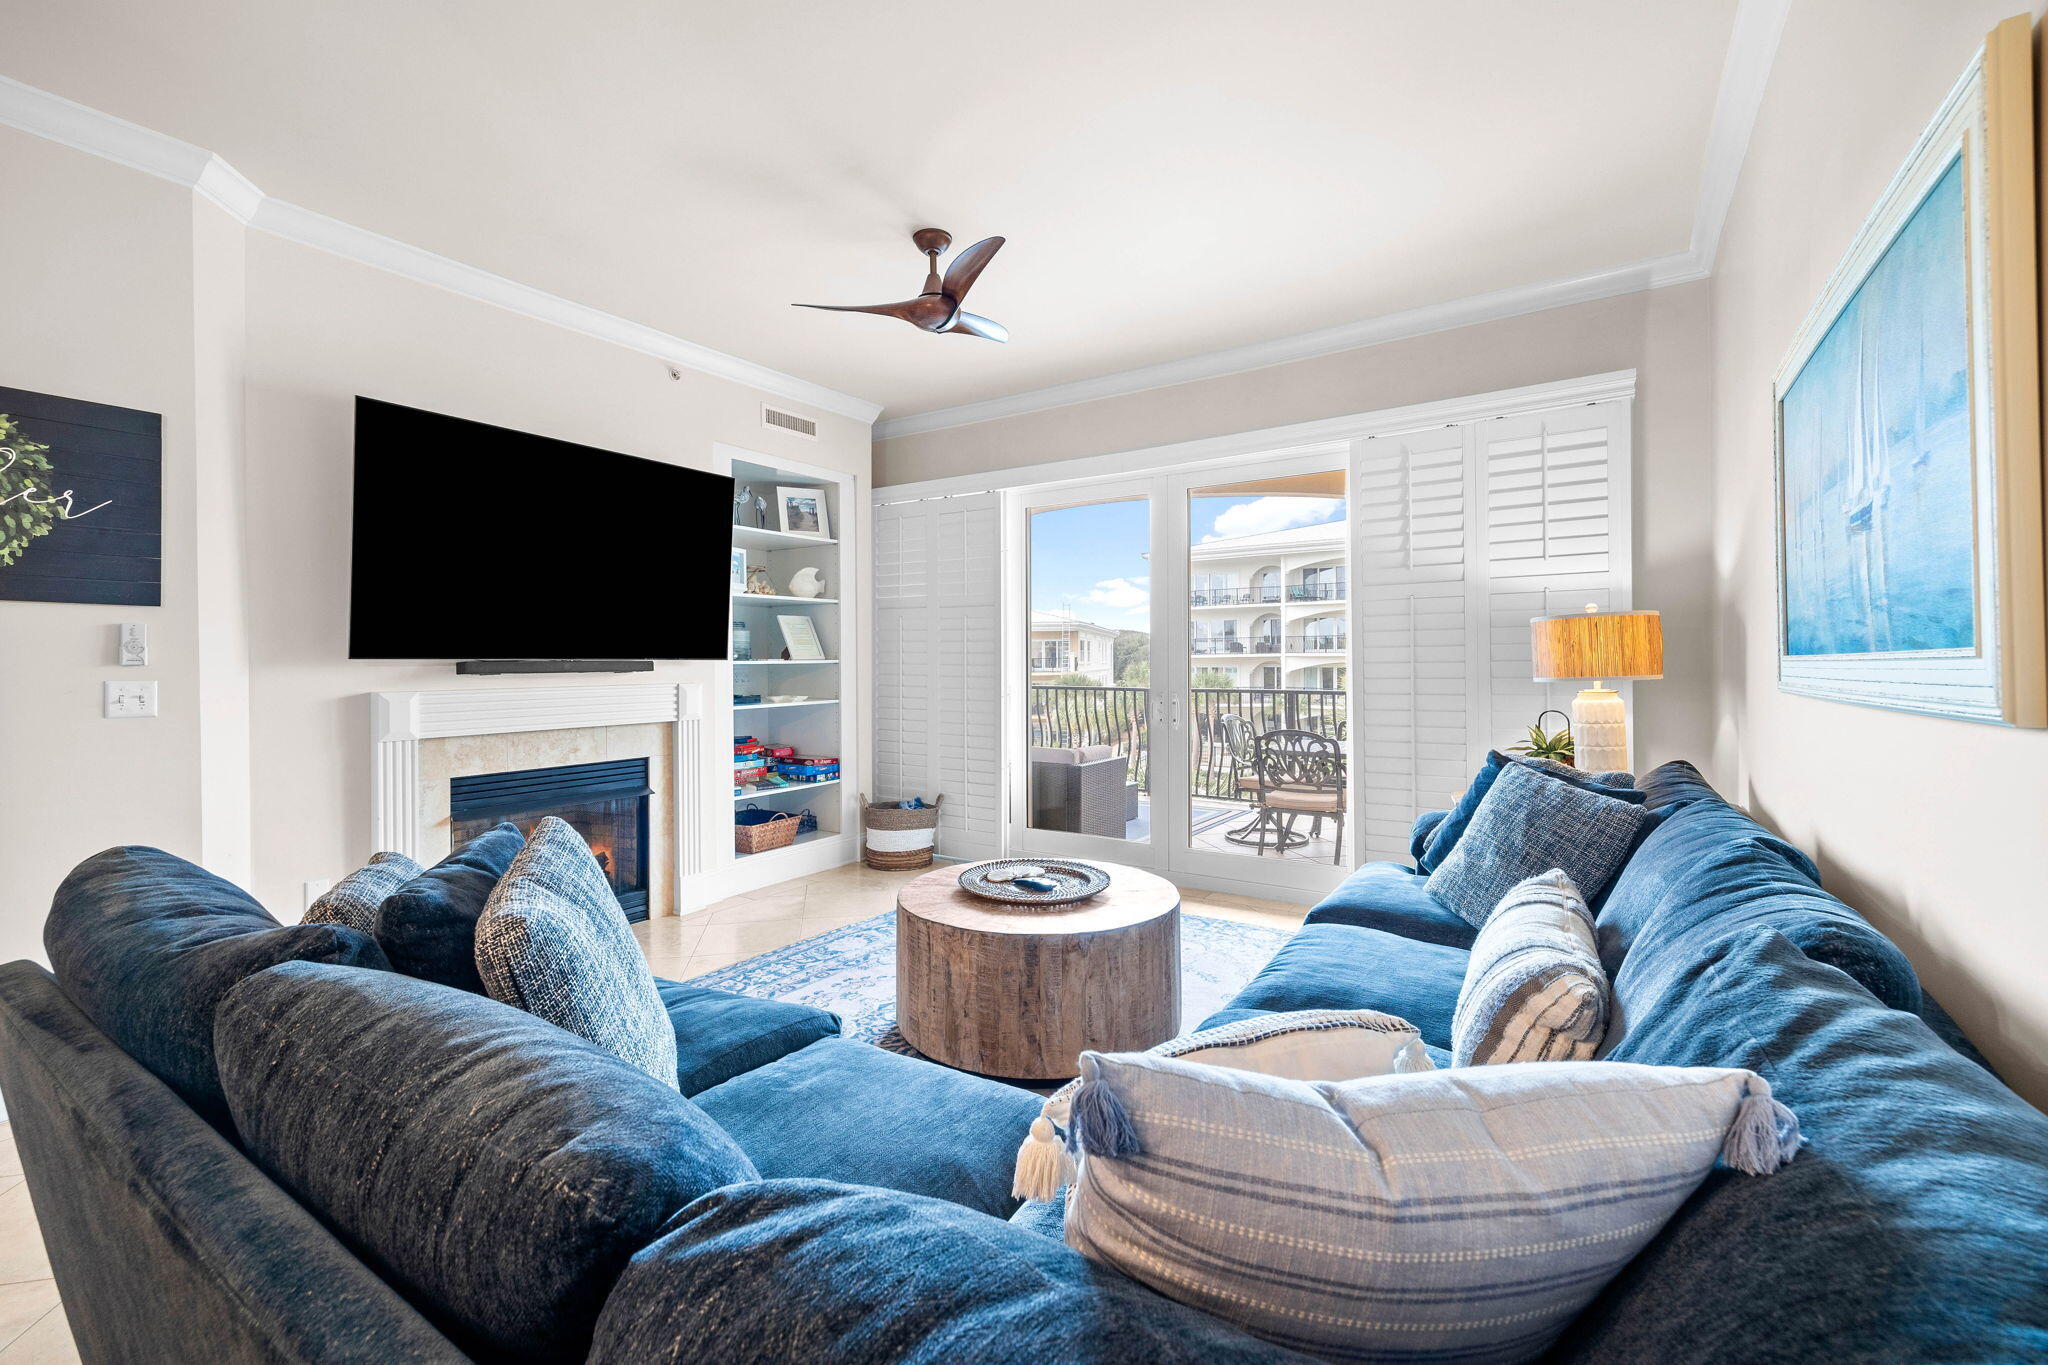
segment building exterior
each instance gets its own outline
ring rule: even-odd
[[[1266,688],[1342,688],[1345,684],[1348,637],[1347,520],[1254,535],[1210,540],[1192,547],[1190,554],[1191,670],[1224,673],[1234,686]]]
[[[1114,685],[1116,630],[1077,618],[1071,612],[1033,611],[1030,647],[1030,682],[1045,685],[1066,674],[1080,674],[1089,677],[1094,684],[1105,687]]]

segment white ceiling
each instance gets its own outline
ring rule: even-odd
[[[881,403],[890,417],[995,397],[1686,250],[1736,0],[1644,5],[1640,0],[1334,0],[930,5],[899,0],[298,0],[0,0],[0,73],[210,149],[270,195],[722,351]],[[796,310],[791,302],[870,303],[910,297],[923,278],[910,229],[947,227],[960,245],[994,233],[1010,238],[969,304],[1011,328],[1010,344],[924,334],[891,319]]]

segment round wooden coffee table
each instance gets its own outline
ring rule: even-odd
[[[1093,862],[1112,876],[1109,888],[1086,901],[1049,908],[1010,906],[968,894],[956,882],[966,863],[941,866],[904,885],[897,903],[898,1026],[907,1042],[934,1060],[963,1070],[1008,1078],[1047,1081],[1074,1077],[1080,1051],[1142,1051],[1178,1033],[1180,1009],[1180,912],[1177,888],[1157,875],[1123,865]]]

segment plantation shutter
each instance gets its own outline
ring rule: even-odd
[[[1530,678],[1529,618],[1595,606],[1604,611],[1628,606],[1628,403],[1621,400],[1363,439],[1354,446],[1351,495],[1354,508],[1352,670],[1354,794],[1364,859],[1406,861],[1415,815],[1455,803],[1486,750],[1515,743],[1547,705],[1566,709],[1578,683],[1538,684]]]
[[[993,493],[877,505],[874,526],[875,643],[874,800],[944,796],[938,839],[939,853],[956,858],[986,858],[1001,853],[1003,773],[999,734],[1002,709],[1000,662],[1000,502]]]

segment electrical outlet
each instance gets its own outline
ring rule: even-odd
[[[152,718],[158,716],[158,684],[153,681],[144,682],[106,681],[103,685],[103,714],[105,718]]]
[[[303,910],[309,910],[317,899],[331,889],[333,884],[331,880],[322,879],[318,880],[306,880],[303,884]]]
[[[149,655],[146,625],[141,623],[124,623],[119,628],[118,663],[124,667],[136,667],[148,665]]]

